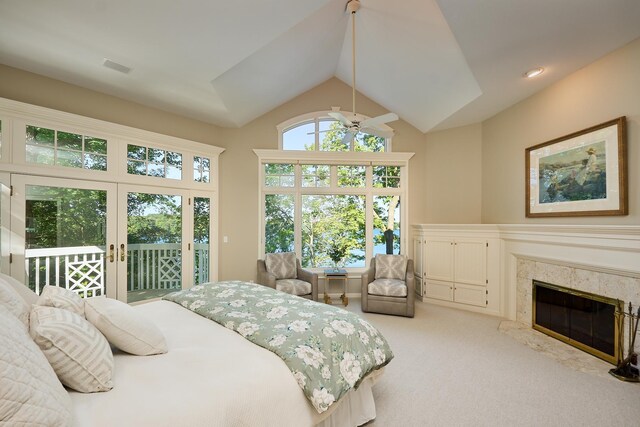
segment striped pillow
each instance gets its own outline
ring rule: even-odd
[[[85,316],[84,309],[84,300],[79,295],[74,292],[61,287],[46,285],[43,289],[35,305],[60,308],[71,311],[84,317]]]
[[[113,356],[109,344],[103,335],[90,323],[83,317],[71,311],[53,307],[34,305],[30,315],[30,334],[45,355],[61,382],[65,385],[80,392],[90,392],[109,391],[113,386],[112,380],[114,363]]]

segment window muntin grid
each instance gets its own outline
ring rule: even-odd
[[[268,163],[264,165],[264,185],[268,187],[295,187],[295,168],[293,164],[279,163]]]
[[[134,175],[143,175],[178,180],[182,180],[182,154],[177,152],[131,144],[127,144],[127,173]]]
[[[100,138],[31,125],[26,125],[26,162],[47,165],[52,165],[82,169],[101,171],[107,171],[107,139]]]
[[[194,156],[194,181],[206,183],[210,182],[211,176],[211,163],[209,157],[199,156]]]

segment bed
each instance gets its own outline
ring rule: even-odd
[[[276,354],[249,341],[235,331],[212,321],[171,301],[155,301],[133,307],[136,311],[155,323],[165,336],[168,348],[168,353],[150,356],[134,356],[114,349],[113,390],[99,393],[84,393],[68,390],[72,403],[73,426],[110,426],[114,425],[159,426],[188,425],[193,426],[355,426],[364,424],[377,416],[371,388],[383,372],[383,368],[372,370],[335,403],[320,413],[305,395],[290,369]]]

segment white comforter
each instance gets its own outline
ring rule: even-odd
[[[324,420],[330,413],[319,415],[305,397],[290,371],[278,356],[246,340],[234,332],[169,301],[156,301],[135,308],[155,322],[165,335],[169,349],[167,354],[143,357],[119,353],[115,354],[114,387],[110,392],[87,394],[70,392],[74,406],[75,426],[85,426],[313,426]],[[371,390],[374,378],[362,383],[357,393],[351,393],[349,405],[339,405],[333,417],[350,406],[359,407],[358,414],[347,415],[351,425],[364,423],[376,415]],[[324,424],[337,425],[332,420],[326,420]]]

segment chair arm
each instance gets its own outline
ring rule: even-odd
[[[266,269],[266,265],[264,260],[259,259],[257,262],[257,278],[256,282],[259,284],[275,289],[276,285],[276,279],[275,275],[271,274]]]
[[[409,259],[407,263],[407,270],[406,274],[405,281],[407,288],[407,301],[408,307],[407,316],[414,317],[414,308],[415,292],[415,288],[414,265],[413,260]]]
[[[318,274],[305,269],[301,268],[298,260],[297,271],[297,279],[310,283],[312,287],[312,297],[313,301],[317,301],[318,291]]]
[[[368,309],[368,285],[374,280],[375,274],[375,265],[373,265],[373,259],[372,262],[372,266],[364,272],[362,273],[361,278],[361,304],[362,310],[366,312]]]

